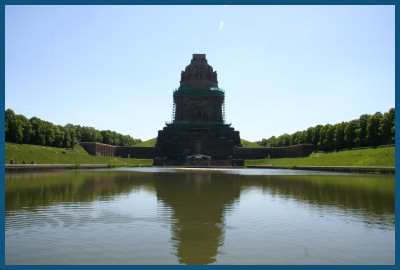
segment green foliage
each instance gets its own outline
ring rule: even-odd
[[[356,131],[358,128],[358,120],[352,120],[352,121],[345,123],[345,138],[346,146],[349,148],[353,148],[357,146],[357,142],[356,140],[357,136]]]
[[[367,134],[366,141],[368,145],[375,146],[381,144],[382,140],[381,122],[383,117],[383,115],[379,112],[378,112],[368,118],[367,125]]]
[[[23,143],[28,142],[32,134],[32,126],[29,121],[28,119],[21,115],[15,115],[15,113],[11,110],[9,109],[5,111],[5,139],[12,142],[19,143]]]
[[[390,144],[395,142],[395,111],[393,108],[384,114],[381,120],[381,127],[380,127],[382,134],[382,143],[385,144]]]
[[[35,145],[10,143],[6,142],[5,145],[5,160],[8,164],[12,158],[20,163],[24,160],[29,163],[34,160],[39,164],[106,164],[114,166],[152,166],[152,159],[134,159],[111,157],[98,157],[88,154],[80,145],[76,145],[73,149],[69,149]]]
[[[334,129],[332,125],[328,124],[324,126],[323,126],[320,131],[320,140],[318,144],[320,150],[327,151],[332,151],[334,148]]]
[[[311,143],[316,147],[316,150],[329,151],[340,150],[348,148],[383,145],[395,143],[395,109],[391,108],[388,112],[383,115],[379,112],[373,115],[363,114],[357,119],[347,122],[342,122],[334,125],[328,124],[324,126],[318,125],[314,127],[310,127],[306,130],[296,132],[290,135],[284,134],[278,137],[273,136],[267,139],[264,138],[256,143],[265,147],[279,147],[298,144]]]
[[[22,115],[17,115],[10,109],[5,110],[5,141],[9,142],[31,144],[58,147],[71,148],[80,141],[97,142],[119,146],[131,146],[141,142],[141,139],[135,139],[128,135],[123,135],[116,132],[108,130],[104,131],[99,131],[92,127],[82,127],[78,125],[67,124],[66,126],[55,125],[49,122],[33,117],[29,120]]]
[[[244,165],[268,165],[291,166],[289,167],[298,166],[382,166],[395,167],[395,147],[390,147],[373,148],[354,150],[349,150],[327,153],[319,153],[317,152],[312,154],[308,157],[302,158],[291,158],[269,159],[246,160]]]
[[[364,114],[360,116],[359,121],[359,127],[357,131],[358,137],[359,146],[363,147],[368,145],[367,142],[367,128],[368,120],[370,117],[370,115],[366,114]]]
[[[322,125],[318,125],[314,127],[312,131],[312,135],[311,140],[312,138],[312,143],[314,146],[318,146],[318,145],[320,141],[320,132],[323,126]]]
[[[343,122],[333,126],[334,132],[334,139],[335,149],[338,150],[346,148],[345,133],[346,124]]]

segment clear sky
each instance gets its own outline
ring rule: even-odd
[[[5,6],[5,107],[29,118],[35,116],[55,124],[73,124],[111,130],[145,140],[155,137],[172,115],[172,91],[179,86],[181,71],[189,64],[193,53],[205,53],[209,64],[218,72],[219,87],[225,89],[226,118],[244,139],[252,141],[306,129],[317,124],[337,123],[354,119],[365,113],[386,112],[395,105],[395,6]]]

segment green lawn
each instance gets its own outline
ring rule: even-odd
[[[111,157],[98,157],[88,154],[80,145],[76,145],[73,149],[69,150],[62,148],[50,147],[34,145],[22,144],[9,143],[5,142],[5,162],[9,164],[12,156],[14,161],[18,161],[21,164],[23,160],[30,164],[33,159],[39,164],[105,164],[113,166],[151,166],[154,160],[150,159],[135,159]]]
[[[155,146],[155,145],[157,141],[157,137],[155,138],[153,138],[146,141],[144,141],[140,143],[134,145],[135,147],[138,146]]]
[[[44,146],[9,143],[5,142],[5,159],[8,164],[12,157],[21,164],[23,159],[29,164],[33,159],[39,164],[105,164],[113,166],[152,166],[152,159],[137,159],[110,157],[96,157],[89,154],[79,145],[76,145],[74,149],[69,150],[62,148],[48,147]],[[244,165],[264,165],[287,166],[384,166],[395,167],[395,147],[390,147],[373,148],[343,151],[327,153],[312,153],[309,157],[303,158],[260,159],[254,160],[246,160]]]
[[[355,150],[349,150],[327,153],[312,153],[309,157],[301,158],[291,158],[271,159],[246,160],[244,165],[267,165],[290,166],[384,166],[395,167],[395,147],[391,147],[372,148]]]
[[[243,147],[263,147],[263,146],[258,144],[254,142],[246,141],[248,140],[241,139],[241,143]]]

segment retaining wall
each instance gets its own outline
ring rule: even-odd
[[[261,147],[257,148],[247,147],[234,147],[233,150],[232,158],[237,159],[254,159],[277,158],[288,158],[305,157],[309,155],[313,152],[314,148],[313,144],[299,144],[301,145],[296,145],[284,147]]]
[[[297,145],[284,147],[261,147],[257,148],[245,147],[233,147],[232,159],[254,159],[277,158],[286,158],[307,157],[314,149],[313,144],[301,144]],[[116,146],[98,143],[96,142],[81,142],[80,144],[89,154],[97,156],[111,156],[129,158],[155,159],[156,154],[156,147],[146,147],[124,146]]]
[[[132,158],[153,159],[156,153],[156,147],[145,147],[123,146],[116,146],[105,144],[94,142],[80,142],[80,145],[90,154],[96,156],[102,156],[121,157],[128,158],[128,157]]]

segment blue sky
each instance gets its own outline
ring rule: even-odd
[[[395,105],[395,6],[6,6],[5,23],[5,107],[29,118],[33,116],[61,125],[69,123],[95,127],[100,130],[109,129],[144,140],[152,138],[172,119],[172,91],[179,86],[181,71],[189,64],[193,53],[206,53],[209,64],[218,72],[219,87],[226,90],[226,118],[244,139],[252,141],[306,129],[317,124],[337,123],[354,119],[365,113],[386,112]]]

